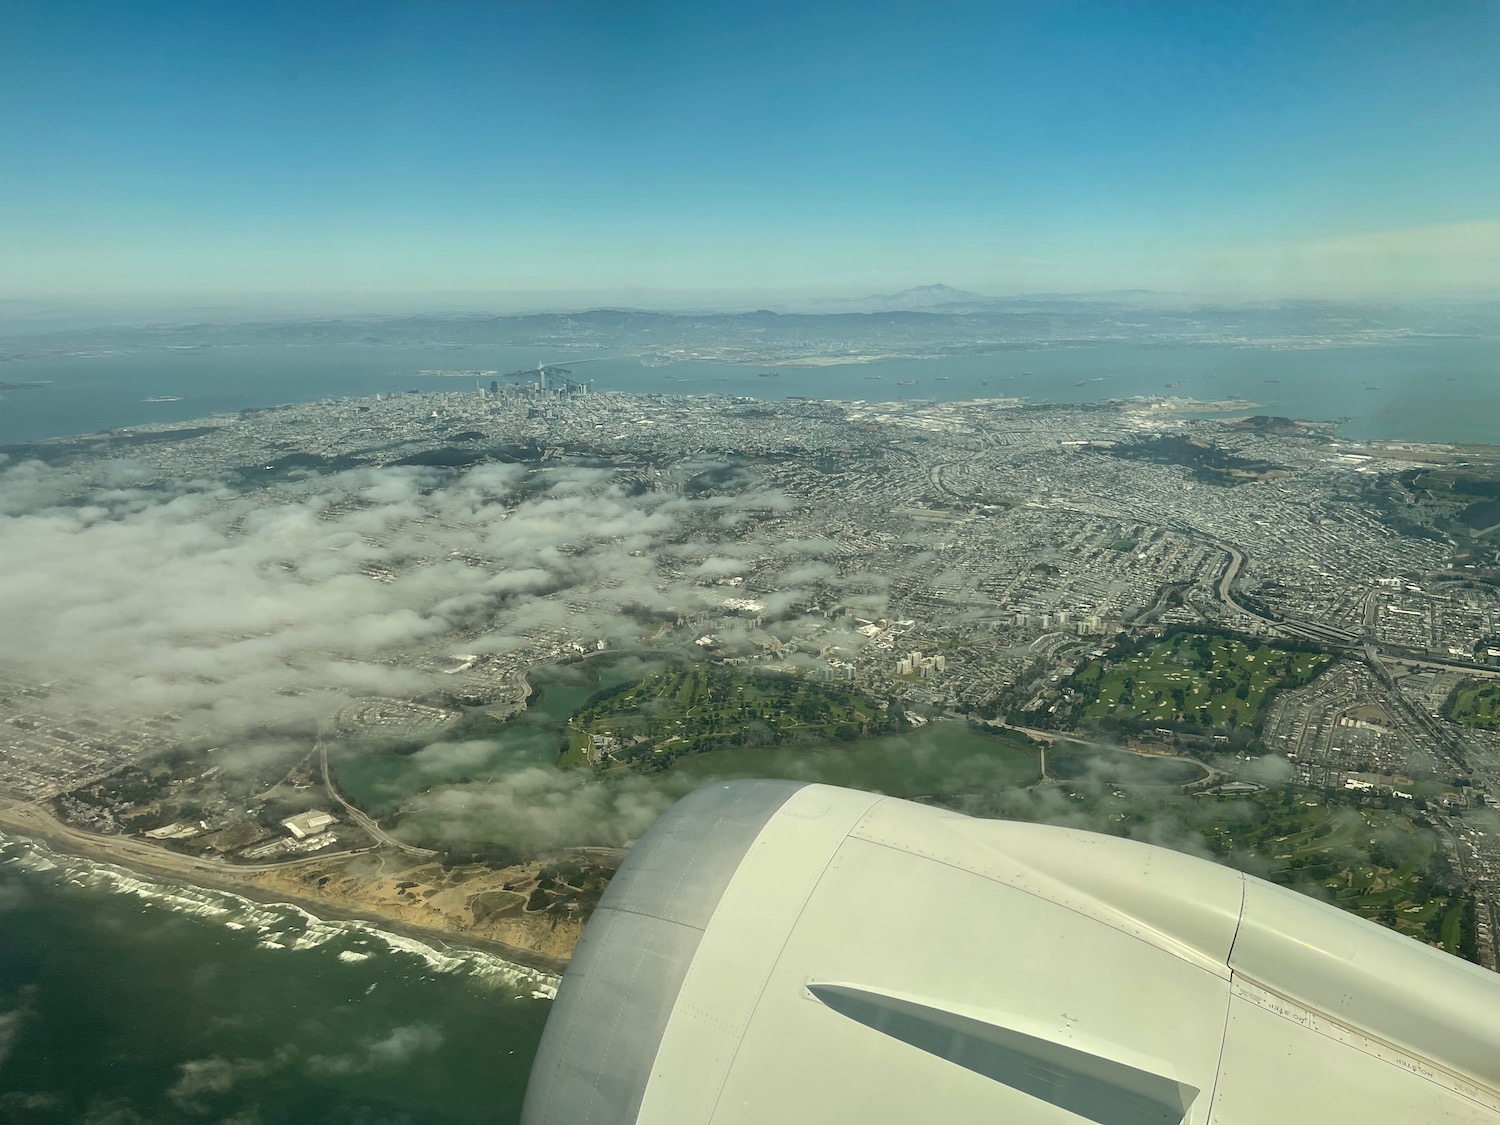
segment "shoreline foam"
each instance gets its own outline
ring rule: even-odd
[[[112,860],[68,850],[65,841],[46,840],[8,828],[0,834],[0,862],[40,875],[52,875],[57,883],[136,897],[147,907],[161,907],[235,930],[254,932],[260,948],[305,951],[342,941],[378,947],[340,951],[339,959],[348,963],[367,960],[378,952],[403,953],[417,959],[432,973],[465,973],[492,987],[508,987],[536,998],[551,998],[560,979],[557,971],[511,959],[499,951],[400,926],[382,918],[328,917],[282,895],[254,897],[252,888],[214,886],[188,882],[170,875],[144,872]]]

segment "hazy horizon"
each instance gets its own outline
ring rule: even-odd
[[[935,282],[995,295],[1147,289],[1233,298],[1388,298],[1500,292],[1500,151],[1492,143],[1500,98],[1500,7],[1457,3],[1355,9],[1342,3],[1125,7],[1087,2],[1038,5],[759,5],[752,12],[675,4],[195,6],[173,3],[16,7],[0,55],[9,110],[0,135],[11,158],[0,182],[0,296],[81,302],[428,308],[720,307],[884,293]]]
[[[313,292],[298,294],[275,292],[204,294],[117,294],[106,296],[0,296],[0,314],[19,328],[29,316],[43,322],[53,318],[72,318],[82,325],[94,324],[90,317],[145,319],[182,316],[287,319],[465,315],[521,316],[621,310],[672,315],[741,315],[765,310],[787,315],[817,315],[848,312],[892,311],[856,308],[860,303],[904,296],[932,288],[951,288],[995,304],[1049,301],[1112,304],[1158,310],[1182,307],[1246,308],[1305,302],[1375,308],[1418,308],[1429,305],[1485,304],[1500,299],[1500,291],[1467,290],[1442,293],[1294,294],[1168,291],[1139,288],[1081,291],[981,292],[934,281],[879,293],[824,290],[575,291]],[[912,311],[953,312],[942,307]]]

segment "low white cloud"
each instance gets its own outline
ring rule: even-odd
[[[586,771],[565,772],[529,766],[491,783],[442,787],[412,798],[406,805],[402,828],[423,839],[455,843],[499,843],[533,854],[561,847],[588,845],[620,846],[636,840],[675,800],[695,786],[693,782],[668,775],[654,780],[631,774],[599,783]]]
[[[252,1059],[231,1059],[215,1056],[186,1062],[180,1066],[178,1079],[167,1091],[168,1098],[182,1111],[194,1114],[208,1113],[207,1099],[227,1094],[241,1081],[262,1076],[270,1069],[267,1063]]]
[[[308,1058],[305,1065],[308,1072],[317,1075],[349,1075],[379,1069],[384,1070],[405,1065],[425,1055],[431,1054],[440,1049],[444,1041],[441,1029],[429,1023],[416,1023],[394,1027],[385,1037],[364,1043],[359,1050],[333,1055],[315,1055]]]
[[[3,1068],[21,1034],[22,1025],[27,1014],[23,1009],[0,1012],[0,1068]]]
[[[395,1028],[385,1037],[369,1045],[365,1054],[372,1066],[392,1066],[404,1064],[419,1056],[435,1052],[443,1045],[443,1035],[438,1027],[428,1024],[419,1023]]]
[[[457,475],[416,468],[362,469],[306,481],[289,494],[239,494],[211,481],[147,492],[133,488],[145,478],[127,462],[88,466],[92,485],[101,476],[121,488],[89,493],[87,505],[68,502],[84,486],[67,472],[29,463],[0,465],[0,659],[54,684],[52,706],[118,717],[175,715],[183,730],[231,731],[271,721],[326,717],[369,695],[408,697],[453,684],[432,661],[406,659],[416,653],[510,651],[545,629],[622,642],[643,635],[647,628],[622,610],[666,615],[714,604],[712,590],[660,577],[653,559],[692,528],[721,543],[741,506],[765,504],[765,495],[687,500],[668,492],[628,496],[605,470],[528,471],[524,467],[485,465]],[[742,564],[726,557],[708,569],[727,571]]]

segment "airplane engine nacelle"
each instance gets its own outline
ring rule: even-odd
[[[522,1121],[527,1125],[867,1125],[983,1121],[1028,1125],[1260,1125],[1500,1122],[1500,976],[1321,903],[1211,862],[1138,842],[1057,827],[976,819],[896,799],[818,784],[743,780],[710,785],[681,801],[634,847],[593,916],[563,981],[534,1065]]]

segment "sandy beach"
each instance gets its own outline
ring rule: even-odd
[[[566,966],[583,928],[583,919],[525,910],[524,890],[535,882],[542,865],[536,862],[498,870],[472,865],[452,869],[377,850],[312,857],[278,865],[239,865],[184,855],[131,838],[88,833],[63,824],[41,805],[0,797],[0,829],[39,839],[60,850],[131,869],[148,876],[226,890],[263,903],[288,902],[324,919],[362,921],[430,943],[479,950],[528,967],[559,974]],[[480,895],[499,900],[489,912],[476,912],[470,904]]]

